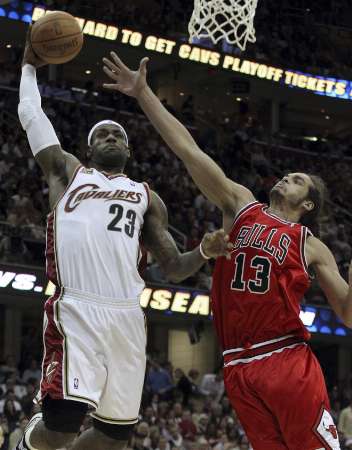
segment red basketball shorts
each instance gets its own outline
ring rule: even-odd
[[[224,370],[224,377],[227,393],[234,409],[252,445],[254,450],[336,450],[340,449],[336,427],[329,412],[330,406],[324,379],[321,368],[315,356],[306,344],[302,344],[290,349],[286,348],[263,359],[239,364],[226,366]]]

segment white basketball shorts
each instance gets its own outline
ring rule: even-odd
[[[86,403],[94,407],[93,417],[104,422],[114,424],[132,424],[137,422],[141,399],[145,373],[146,357],[146,338],[145,317],[139,303],[139,299],[117,300],[100,297],[71,289],[63,288],[46,302],[44,318],[44,343],[43,372],[40,389],[41,398],[48,394],[55,399],[67,399]]]

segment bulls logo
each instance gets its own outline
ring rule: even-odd
[[[319,436],[320,441],[325,444],[326,447],[332,450],[340,450],[340,447],[338,437],[338,433],[332,417],[330,413],[322,406],[316,425],[314,432]]]
[[[328,425],[330,426],[325,428],[327,432],[328,431],[332,435],[334,439],[338,439],[338,435],[337,430],[335,425]]]

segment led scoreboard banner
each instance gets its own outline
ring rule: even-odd
[[[229,72],[246,75],[258,79],[267,80],[282,86],[298,89],[320,95],[343,99],[352,100],[352,81],[317,75],[308,74],[295,70],[281,68],[268,64],[253,61],[210,49],[149,34],[130,29],[83,18],[77,17],[84,34],[112,42],[116,42],[137,48],[142,48],[152,52],[173,56],[185,61],[189,61],[211,67],[215,69],[221,69]],[[22,8],[16,6],[20,2],[12,3],[13,7],[0,7],[0,17],[6,17],[10,19],[26,22],[36,21],[41,17],[50,12],[44,8],[36,6],[29,2],[22,2]]]
[[[188,44],[153,35],[149,35],[137,31],[106,24],[95,21],[77,17],[84,34],[112,41],[116,41],[134,47],[142,47],[149,51],[175,56],[182,60],[187,60],[217,68],[254,77],[258,79],[268,80],[289,87],[294,87],[320,95],[352,100],[352,81],[308,74],[298,71],[279,68],[266,64],[239,58],[235,56]],[[44,8],[35,7],[33,11],[32,20],[37,20],[48,12]]]
[[[171,315],[175,313],[192,317],[201,317],[211,319],[210,302],[210,298],[208,292],[186,288],[167,286],[157,286],[148,284],[143,291],[140,300],[141,306],[147,309],[161,312],[167,315]],[[54,294],[55,286],[46,278],[44,269],[0,264],[0,300],[6,296],[19,296],[24,299],[30,297],[42,301]],[[303,306],[300,315],[301,320],[310,332],[339,336],[352,336],[352,331],[343,325],[341,321],[337,318],[331,309],[322,307],[312,306]]]

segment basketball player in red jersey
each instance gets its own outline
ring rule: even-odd
[[[161,199],[144,184],[129,179],[123,172],[130,153],[127,134],[121,125],[112,121],[104,121],[95,125],[89,134],[87,156],[90,167],[83,167],[76,157],[62,150],[54,129],[41,107],[41,99],[36,80],[36,67],[43,65],[27,44],[24,56],[20,88],[19,118],[26,132],[31,149],[44,174],[49,186],[49,198],[52,211],[48,216],[47,239],[47,274],[56,286],[56,293],[45,303],[43,372],[40,388],[43,412],[33,416],[17,449],[50,450],[65,447],[73,441],[87,412],[88,406],[92,407],[93,427],[80,435],[70,448],[74,450],[116,450],[124,447],[134,424],[137,423],[144,378],[146,358],[145,351],[146,341],[145,322],[139,299],[145,285],[138,272],[137,266],[140,256],[139,241],[140,235],[146,249],[150,251],[171,281],[181,281],[197,271],[204,263],[207,257],[227,254],[229,244],[223,230],[204,236],[201,246],[181,255],[168,231],[167,209]]]
[[[308,268],[313,271],[334,311],[346,326],[352,327],[352,290],[340,275],[332,253],[308,228],[316,223],[324,198],[324,187],[320,178],[304,173],[288,173],[272,188],[269,207],[256,201],[251,191],[227,178],[218,165],[199,148],[185,127],[166,110],[148,86],[146,80],[146,57],[142,60],[138,71],[132,71],[112,52],[110,59],[104,58],[104,70],[113,82],[104,87],[135,97],[143,110],[168,145],[184,163],[193,179],[204,195],[222,210],[224,228],[234,246],[231,260],[218,257],[213,278],[212,306],[216,331],[223,350],[224,362],[224,376],[227,393],[252,445],[255,450],[315,450],[340,449],[336,428],[331,417],[328,395],[320,365],[307,344],[310,336],[299,317],[300,303],[310,283]],[[352,277],[350,268],[350,286]]]

